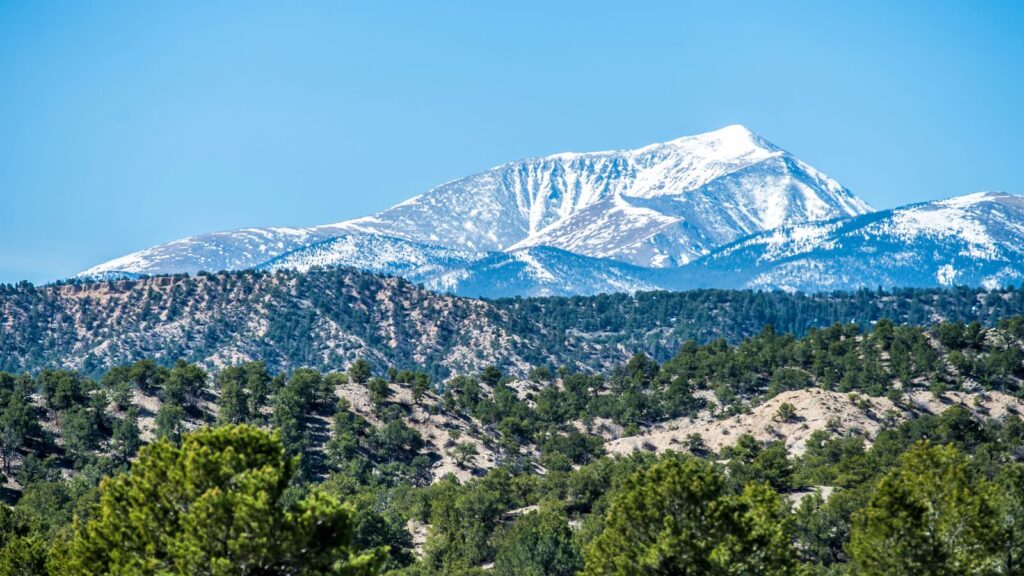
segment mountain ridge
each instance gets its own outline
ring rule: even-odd
[[[19,372],[64,366],[94,373],[107,367],[150,357],[169,364],[180,358],[215,369],[258,358],[277,371],[306,367],[338,369],[361,357],[380,365],[429,369],[434,376],[478,371],[493,364],[522,377],[528,366],[563,366],[586,371],[606,369],[641,350],[659,361],[669,357],[688,341],[707,342],[721,339],[733,342],[758,334],[767,325],[798,335],[837,323],[855,323],[865,328],[883,317],[898,323],[928,325],[941,319],[995,323],[1000,318],[1024,313],[1024,289],[991,291],[961,288],[804,294],[727,290],[657,291],[586,296],[485,300],[438,294],[397,277],[385,277],[343,267],[305,272],[251,270],[198,275],[154,276],[135,280],[79,281],[42,286],[0,284],[0,370]]]
[[[779,288],[802,291],[902,286],[914,287],[968,285],[993,288],[1024,279],[1024,197],[1002,192],[980,192],[934,201],[922,202],[851,218],[789,226],[749,237],[728,245],[682,270],[688,277],[687,287],[713,286],[728,288]]]
[[[629,150],[582,153],[564,153],[512,161],[472,175],[450,181],[374,215],[310,228],[249,228],[187,237],[111,260],[79,273],[79,277],[109,277],[254,268],[295,250],[347,234],[371,234],[450,249],[477,252],[507,252],[547,245],[583,256],[602,258],[648,267],[670,267],[690,261],[722,243],[789,221],[814,220],[869,211],[870,207],[839,184],[748,129],[735,125],[711,132]]]
[[[307,271],[315,267],[347,266],[374,273],[400,276],[433,290],[474,297],[565,296],[664,289],[741,288],[813,291],[868,287],[977,285],[991,288],[1024,279],[1024,227],[1024,199],[1005,193],[978,193],[876,211],[837,182],[742,125],[627,150],[567,152],[512,161],[440,185],[374,215],[308,228],[247,228],[188,237],[120,257],[83,271],[78,278],[111,279],[172,273],[247,269]]]

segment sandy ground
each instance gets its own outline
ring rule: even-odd
[[[414,405],[411,390],[403,385],[391,384],[392,397],[388,401],[401,405],[409,414],[406,423],[421,434],[426,444],[423,452],[432,452],[441,456],[433,465],[434,481],[450,473],[455,475],[460,481],[464,481],[495,466],[495,453],[491,446],[496,438],[491,435],[474,419],[467,417],[460,418],[444,409],[442,399],[431,393],[426,394],[419,405]],[[350,401],[352,411],[362,416],[376,426],[382,424],[373,409],[367,388],[362,385],[350,383],[338,388],[336,393]],[[473,466],[460,467],[449,453],[452,447],[461,442],[470,442],[476,445],[478,453]],[[427,406],[437,406],[438,414],[428,413]],[[452,436],[452,431],[457,431],[459,437],[457,441]]]
[[[743,414],[717,420],[706,413],[695,419],[682,418],[657,424],[639,435],[615,439],[605,445],[610,454],[627,454],[636,450],[654,451],[685,450],[687,436],[695,433],[700,435],[708,447],[716,451],[734,443],[740,435],[749,434],[761,441],[782,440],[791,454],[800,455],[805,451],[807,440],[814,431],[830,429],[844,434],[864,436],[870,443],[881,429],[907,419],[914,412],[938,414],[955,405],[962,405],[980,417],[1000,419],[1011,413],[1024,413],[1024,402],[1006,394],[995,392],[982,393],[948,392],[939,400],[928,391],[914,391],[906,395],[902,403],[906,408],[897,407],[889,399],[842,393],[811,388],[806,390],[784,392]],[[785,402],[794,406],[796,416],[788,421],[780,421],[777,417],[779,406]]]

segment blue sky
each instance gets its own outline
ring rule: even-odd
[[[0,281],[44,281],[66,276],[111,257],[190,234],[247,226],[320,224],[372,213],[436,185],[512,159],[557,152],[629,148],[740,122],[791,151],[881,208],[991,188],[1023,194],[1024,2],[979,2],[486,2],[0,2]]]

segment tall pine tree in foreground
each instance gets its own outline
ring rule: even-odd
[[[53,556],[50,573],[75,575],[116,574],[204,574],[228,576],[266,574],[332,574],[360,576],[377,574],[386,556],[386,547],[360,552],[350,547],[353,531],[353,509],[318,491],[294,504],[286,505],[281,499],[296,470],[296,460],[287,458],[278,437],[252,427],[243,425],[201,430],[185,437],[180,448],[164,439],[144,448],[129,472],[103,482],[99,504],[87,524],[75,526],[73,538]]]

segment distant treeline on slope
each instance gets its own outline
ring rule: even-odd
[[[928,326],[942,321],[979,322],[985,326],[995,326],[1000,319],[1021,314],[1024,309],[1024,288],[1009,287],[997,290],[964,287],[948,288],[865,289],[853,292],[801,293],[770,291],[705,289],[676,292],[663,291],[605,295],[494,300],[490,303],[507,314],[512,331],[528,330],[532,323],[542,323],[546,329],[542,345],[559,348],[558,341],[576,337],[625,343],[632,351],[648,353],[659,360],[667,360],[689,339],[702,344],[720,339],[734,344],[757,334],[766,326],[771,326],[778,332],[803,337],[810,328],[822,328],[838,323],[854,323],[863,329],[884,318],[900,325]]]
[[[812,294],[718,290],[602,295],[588,297],[475,300],[431,292],[398,278],[380,276],[343,268],[304,273],[246,271],[34,286],[27,283],[0,286],[0,370],[34,371],[47,367],[71,367],[93,375],[108,367],[150,357],[167,365],[179,358],[215,369],[256,358],[281,371],[303,366],[326,370],[343,368],[359,357],[401,368],[425,367],[434,379],[495,364],[516,375],[536,365],[566,366],[589,371],[605,371],[640,350],[661,361],[671,357],[686,340],[738,342],[772,324],[777,331],[803,336],[809,328],[851,322],[865,327],[885,317],[898,324],[929,325],[945,319],[994,325],[998,318],[1024,314],[1024,291],[1012,287],[994,291],[970,288],[874,290]]]

